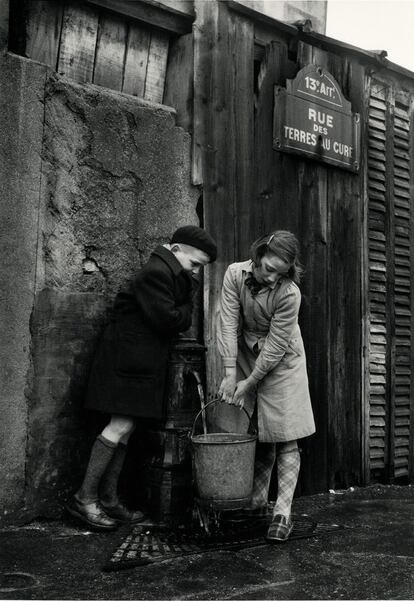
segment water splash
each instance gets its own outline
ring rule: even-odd
[[[206,416],[205,409],[205,399],[204,392],[200,375],[197,370],[190,370],[189,373],[193,375],[196,381],[197,385],[197,389],[200,401],[202,411],[202,415],[203,433],[207,434]]]

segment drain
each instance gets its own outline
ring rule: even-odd
[[[38,585],[38,581],[35,577],[30,574],[22,572],[12,572],[0,574],[0,592],[11,592],[25,589],[29,589]]]
[[[107,571],[118,570],[134,566],[141,566],[176,557],[220,550],[235,550],[266,544],[264,539],[268,526],[268,518],[258,518],[243,523],[227,521],[221,525],[221,529],[215,533],[208,535],[202,530],[188,529],[169,529],[168,527],[139,525],[133,528],[120,543],[103,569]],[[307,517],[294,517],[294,528],[288,541],[302,538],[313,537],[337,531],[343,529],[342,525],[318,523]]]

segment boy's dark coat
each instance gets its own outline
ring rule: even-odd
[[[118,294],[114,305],[114,319],[105,330],[94,360],[90,377],[85,407],[113,414],[161,419],[164,415],[164,398],[168,361],[168,353],[172,341],[178,333],[186,330],[191,326],[193,286],[192,279],[169,250],[160,246],[154,251],[149,260],[132,282],[128,290]]]

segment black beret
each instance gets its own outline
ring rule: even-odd
[[[205,252],[210,258],[210,262],[216,261],[217,253],[217,249],[215,241],[212,238],[205,230],[199,227],[191,225],[187,225],[177,229],[174,233],[171,239],[171,244],[176,243],[180,243],[192,246]]]

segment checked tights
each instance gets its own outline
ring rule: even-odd
[[[300,467],[300,454],[297,446],[293,447],[291,441],[287,444],[279,443],[276,450],[276,444],[270,443],[258,442],[256,449],[252,503],[252,508],[258,508],[267,506],[271,475],[277,456],[277,471],[278,493],[277,499],[273,511],[273,515],[280,514],[284,516],[289,517],[291,513],[291,509],[294,493],[298,479]]]
[[[271,476],[276,457],[276,443],[271,443],[257,442],[254,470],[254,476],[252,502],[252,508],[258,508],[266,506],[268,502],[268,495]]]
[[[277,464],[278,486],[278,496],[273,511],[274,516],[278,514],[289,518],[291,513],[291,509],[294,493],[298,479],[300,467],[300,456],[299,449],[297,448],[285,450],[282,448],[278,450]]]

